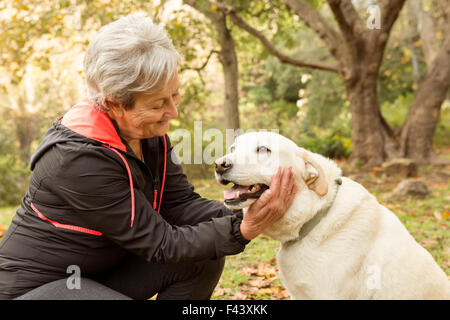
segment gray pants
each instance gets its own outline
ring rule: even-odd
[[[209,260],[198,262],[171,264],[152,264],[134,255],[129,255],[119,266],[106,274],[97,276],[93,278],[80,278],[80,289],[69,289],[67,285],[67,278],[59,279],[36,288],[15,299],[18,300],[123,300],[132,299],[145,300],[157,294],[157,299],[166,300],[183,300],[187,299],[196,300],[204,300],[209,299],[222,273],[225,259]]]

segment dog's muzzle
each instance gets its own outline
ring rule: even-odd
[[[245,186],[234,184],[232,188],[224,191],[224,200],[225,204],[230,205],[237,205],[242,202],[244,202],[249,199],[258,199],[262,194],[265,190],[269,189],[269,186],[262,184],[254,184],[249,186]]]
[[[220,183],[224,185],[228,185],[230,183],[234,183],[231,189],[224,191],[224,200],[225,204],[232,206],[237,205],[249,199],[258,199],[262,194],[265,190],[269,189],[269,186],[259,183],[248,186],[239,185],[239,184],[232,181],[227,180],[222,176],[226,173],[234,166],[231,160],[226,157],[223,157],[215,161],[215,169],[217,178]]]

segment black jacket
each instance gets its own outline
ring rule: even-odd
[[[89,277],[106,271],[118,263],[128,251],[141,256],[150,262],[169,263],[217,258],[241,252],[248,242],[240,234],[241,213],[233,213],[220,203],[200,197],[183,174],[181,166],[172,160],[171,147],[168,136],[141,140],[145,163],[140,161],[123,139],[118,136],[116,124],[86,101],[73,108],[50,128],[31,159],[32,174],[29,188],[0,245],[0,299],[12,298],[48,282],[69,276],[66,272],[68,265],[80,266],[82,276]]]

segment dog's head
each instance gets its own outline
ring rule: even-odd
[[[292,141],[278,134],[271,132],[252,132],[237,137],[234,143],[230,148],[230,153],[220,158],[215,161],[215,175],[217,180],[224,185],[233,184],[232,188],[224,192],[225,205],[232,209],[246,208],[259,198],[264,191],[269,188],[271,181],[279,166],[283,167],[292,166],[297,182],[311,190],[321,197],[327,194],[328,186],[324,171],[314,158],[313,154],[299,147]]]

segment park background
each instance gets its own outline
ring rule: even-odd
[[[428,250],[449,276],[450,270],[450,242],[449,237],[450,191],[450,1],[446,0],[353,0],[283,0],[227,1],[161,0],[31,1],[1,0],[0,8],[0,239],[5,232],[27,189],[30,175],[29,160],[49,126],[85,95],[83,56],[88,43],[101,26],[131,13],[146,15],[165,28],[184,59],[179,68],[182,98],[177,119],[172,120],[169,135],[177,129],[193,130],[194,122],[201,121],[203,129],[275,129],[301,146],[336,160],[346,175],[362,184],[399,217],[418,242]],[[245,252],[227,259],[225,270],[212,298],[217,299],[285,299],[289,297],[277,276],[276,260],[277,242],[262,236],[249,244]],[[214,180],[212,166],[205,164],[184,165],[187,176],[202,196],[222,202],[223,188]],[[405,179],[425,182],[429,194],[393,196],[394,189]],[[412,159],[416,165],[415,175],[407,171],[387,172],[383,164],[398,157]],[[212,142],[203,140],[204,147]]]

